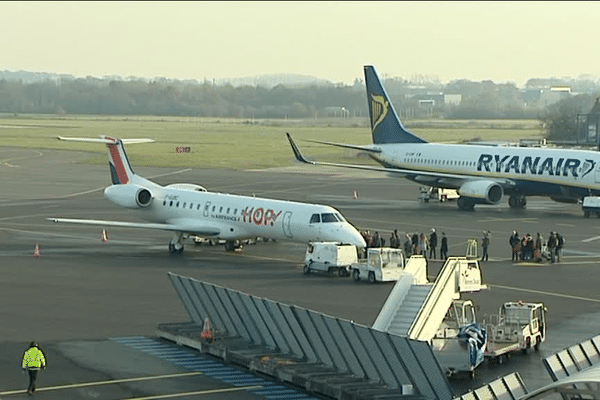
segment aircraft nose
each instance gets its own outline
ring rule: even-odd
[[[346,225],[340,232],[344,238],[342,241],[344,243],[349,243],[354,245],[358,247],[366,247],[366,243],[362,235],[355,228],[350,225]]]

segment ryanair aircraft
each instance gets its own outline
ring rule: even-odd
[[[210,192],[200,185],[186,183],[178,183],[161,186],[134,173],[125,152],[123,143],[134,143],[153,142],[149,139],[120,139],[103,136],[99,138],[58,137],[63,140],[104,143],[107,147],[112,185],[104,189],[104,196],[115,204],[133,211],[142,219],[149,222],[133,222],[59,218],[48,218],[53,222],[91,225],[166,230],[174,233],[168,245],[169,253],[181,253],[184,248],[184,240],[191,235],[214,239],[224,239],[226,250],[233,250],[239,246],[239,240],[260,237],[306,243],[314,241],[329,241],[353,244],[359,247],[365,247],[365,243],[360,233],[335,209],[326,205],[304,203]]]
[[[310,161],[303,156],[289,134],[288,138],[297,159],[304,163],[383,171],[396,174],[418,183],[440,188],[456,189],[460,196],[457,203],[460,210],[473,210],[476,204],[498,204],[505,195],[511,208],[525,208],[527,196],[546,196],[560,202],[576,203],[586,196],[600,196],[600,153],[593,151],[558,149],[491,146],[429,143],[404,128],[373,66],[364,66],[373,144],[366,146],[316,141],[314,142],[365,151],[384,168],[379,167]]]

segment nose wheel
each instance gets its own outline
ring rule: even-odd
[[[174,235],[174,236],[169,243],[168,247],[169,249],[169,253],[172,254],[180,254],[183,252],[184,248],[183,241],[184,237],[182,233],[179,233]]]

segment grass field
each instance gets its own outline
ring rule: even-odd
[[[230,169],[255,169],[293,165],[295,161],[284,132],[289,132],[307,157],[325,161],[337,161],[348,162],[348,158],[355,158],[357,152],[301,141],[305,139],[311,139],[358,144],[370,144],[370,132],[368,119],[287,121],[279,120],[251,121],[234,119],[138,116],[122,117],[100,116],[0,115],[0,134],[3,146],[10,146],[85,151],[92,153],[86,163],[106,164],[106,151],[104,146],[96,144],[57,141],[56,136],[80,136],[97,137],[101,134],[122,138],[153,138],[156,143],[130,145],[126,148],[132,165],[149,166]],[[428,141],[437,142],[458,142],[467,140],[502,141],[516,142],[521,138],[541,138],[539,122],[534,120],[501,120],[473,121],[416,120],[405,123],[410,130]],[[178,153],[174,150],[178,146],[191,146],[191,153]],[[351,162],[363,162],[361,158]]]

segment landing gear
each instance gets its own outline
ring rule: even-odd
[[[461,197],[458,198],[457,203],[458,208],[463,211],[474,211],[475,201],[474,199],[461,196]]]
[[[509,206],[514,209],[521,209],[525,208],[526,204],[526,197],[521,195],[511,195],[509,198]]]
[[[239,240],[227,240],[225,243],[225,250],[228,251],[234,251],[242,246]]]
[[[169,253],[172,254],[180,254],[183,252],[184,248],[183,241],[185,238],[183,234],[184,233],[176,233],[169,243],[168,247],[169,249]]]

